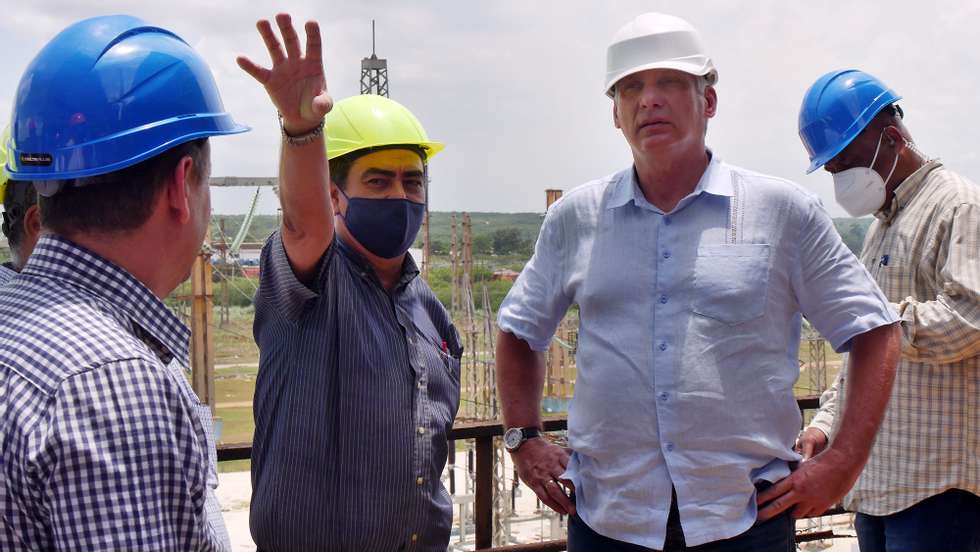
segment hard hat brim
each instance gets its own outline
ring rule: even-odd
[[[811,174],[839,155],[855,138],[863,132],[874,118],[886,107],[902,99],[902,96],[896,94],[889,89],[887,92],[882,94],[878,100],[856,118],[854,122],[836,146],[814,157],[806,171],[806,174]],[[862,120],[866,120],[865,124],[861,124]]]
[[[708,85],[712,86],[716,84],[718,80],[718,72],[710,63],[704,64],[696,64],[687,62],[671,61],[659,61],[635,67],[616,73],[611,76],[607,75],[605,93],[611,99],[614,95],[614,87],[619,81],[628,76],[645,71],[655,69],[668,69],[680,71],[694,76],[707,77]]]
[[[422,142],[414,142],[408,143],[402,142],[380,143],[373,143],[369,145],[359,144],[346,148],[333,148],[328,153],[328,160],[332,160],[349,154],[364,150],[369,150],[375,148],[399,146],[412,146],[422,148],[426,153],[426,162],[445,148],[445,144],[440,142],[430,141],[424,141]]]

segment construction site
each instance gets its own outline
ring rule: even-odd
[[[464,352],[461,362],[461,397],[443,482],[453,498],[454,510],[451,550],[505,549],[509,546],[537,544],[536,548],[521,547],[513,550],[564,550],[565,518],[547,507],[520,481],[501,440],[502,428],[495,381],[495,352],[496,320],[487,280],[474,278],[475,262],[496,263],[493,258],[475,259],[473,248],[473,224],[469,213],[450,213],[448,254],[438,255],[432,253],[428,215],[420,233],[420,247],[411,250],[425,279],[435,270],[449,271],[450,292],[446,307],[462,337]],[[275,177],[216,177],[210,181],[213,188],[237,187],[253,190],[250,207],[234,232],[226,227],[226,219],[218,217],[194,266],[191,279],[167,300],[192,329],[192,387],[214,412],[222,474],[219,494],[235,550],[254,550],[248,531],[250,437],[253,430],[251,397],[258,368],[258,352],[251,335],[252,300],[260,278],[257,260],[264,236],[249,236],[260,195],[277,193]],[[567,408],[574,394],[576,377],[575,360],[578,321],[573,311],[562,321],[546,355],[546,374],[542,404],[548,439],[563,445]],[[820,335],[806,327],[799,353],[800,377],[795,390],[806,419],[813,413],[819,396],[840,372],[840,358]],[[853,533],[850,515],[838,514],[798,521],[798,539],[805,550],[831,549],[850,550]],[[362,60],[361,92],[387,95],[387,61],[374,53]],[[563,190],[549,189],[541,199],[540,213],[561,197]]]
[[[437,192],[426,187],[425,217],[418,237],[409,252],[426,281],[449,314],[461,340],[459,406],[449,438],[448,462],[440,480],[451,496],[453,512],[449,551],[556,552],[567,550],[568,518],[549,507],[521,480],[503,439],[506,428],[497,390],[497,315],[501,301],[528,261],[546,212],[570,190],[555,183],[518,213],[478,212],[464,209],[429,211]],[[274,175],[227,174],[209,178],[210,191],[249,198],[245,211],[213,216],[189,277],[163,301],[191,330],[189,383],[200,400],[212,410],[219,475],[217,494],[234,551],[256,551],[249,529],[249,511],[252,494],[251,463],[255,424],[253,401],[259,370],[260,352],[253,335],[255,297],[261,282],[260,254],[269,236],[281,226],[281,214],[262,213],[262,202],[279,202],[279,179]],[[541,406],[544,439],[567,448],[568,411],[576,391],[579,326],[578,309],[573,306],[561,321],[544,356],[545,373]],[[820,406],[820,396],[837,381],[846,359],[804,319],[798,355],[799,378],[793,389],[805,428]],[[794,521],[798,551],[859,552],[853,514],[836,505],[822,515]],[[375,21],[371,21],[371,53],[360,59],[359,94],[398,98],[389,79],[389,60],[377,52]],[[836,227],[851,249],[858,248],[871,221],[840,218],[846,224]],[[0,258],[10,258],[5,239],[0,245]]]

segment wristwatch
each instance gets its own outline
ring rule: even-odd
[[[509,428],[504,434],[503,439],[506,450],[510,452],[516,452],[526,440],[540,436],[539,428],[533,427],[525,427],[523,428]]]

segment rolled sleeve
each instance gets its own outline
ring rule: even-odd
[[[507,332],[527,342],[533,351],[543,352],[547,350],[558,325],[572,302],[564,291],[565,243],[560,210],[563,202],[559,201],[550,208],[543,222],[533,256],[524,268],[501,305],[498,316],[498,325],[501,331]]]
[[[937,275],[942,291],[932,298],[905,298],[897,307],[901,313],[904,338],[903,356],[912,361],[940,364],[954,363],[980,354],[980,206],[967,204],[950,209],[941,222],[948,227],[943,240],[946,246],[939,257]]]
[[[282,240],[281,233],[277,231],[270,236],[262,250],[260,258],[260,284],[255,298],[256,312],[269,310],[280,313],[289,320],[296,320],[301,316],[308,301],[319,296],[318,291],[306,285],[297,278],[290,263]],[[335,247],[331,245],[320,262],[316,278],[312,281],[314,286],[321,281],[322,274],[328,265]]]
[[[818,429],[823,432],[828,439],[830,439],[835,418],[837,417],[840,379],[839,377],[831,387],[827,389],[821,394],[820,401],[820,407],[808,426]]]
[[[897,322],[899,318],[869,273],[845,245],[834,227],[831,219],[816,199],[811,199],[804,223],[800,230],[793,281],[794,292],[802,312],[818,331],[827,338],[837,352],[849,351],[852,338],[875,328]]]

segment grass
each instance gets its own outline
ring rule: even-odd
[[[258,349],[252,338],[252,320],[255,312],[252,307],[231,306],[229,322],[220,326],[219,310],[215,308],[214,319],[215,365],[215,388],[217,403],[216,414],[223,422],[221,443],[252,442],[254,430],[254,422],[251,404],[258,370]],[[841,356],[833,351],[828,343],[824,343],[824,353],[828,364],[827,371],[828,384],[836,378]],[[448,284],[448,264],[437,258],[434,263],[433,288],[439,288]],[[491,287],[491,298],[495,308],[510,282],[487,282]],[[795,388],[797,396],[813,394],[807,372],[802,372]],[[228,472],[249,470],[250,461],[221,462],[220,472]],[[470,376],[463,374],[461,394],[463,400],[471,399]],[[486,265],[478,262],[474,276],[487,276],[494,261],[486,261]],[[488,344],[482,342],[482,335],[477,333],[479,341],[474,349],[480,351],[479,358],[483,360],[488,351]],[[501,259],[497,260],[519,269],[523,262],[519,259]],[[809,352],[805,341],[801,351],[801,358],[806,359]],[[455,446],[458,451],[466,450],[465,442],[456,442]],[[474,290],[480,298],[480,283],[475,283]],[[467,411],[466,405],[461,403],[460,416]],[[482,379],[482,373],[477,379]]]

